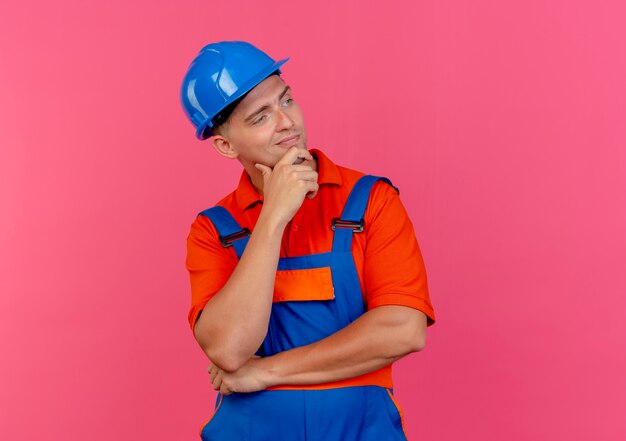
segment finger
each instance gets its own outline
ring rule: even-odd
[[[299,165],[295,164],[290,167],[290,170],[295,171],[314,171],[312,167],[308,165]]]
[[[264,164],[256,163],[255,166],[262,174],[265,180],[266,176],[267,177],[271,175],[272,171],[272,169]]]
[[[314,171],[300,171],[298,172],[294,172],[296,179],[306,181],[310,181],[317,182],[318,178],[318,173]]]
[[[286,152],[276,164],[277,165],[292,165],[296,159],[300,156],[301,150],[296,147],[291,147],[290,149],[286,151]]]
[[[256,168],[264,174],[273,172],[271,171],[273,170],[269,167],[265,165],[260,163],[256,163],[255,166]]]
[[[211,364],[209,367],[209,371],[213,373],[214,374],[218,371],[220,370],[219,366],[215,365],[216,364]]]
[[[292,164],[297,165],[299,165],[306,161],[313,161],[314,159],[313,157],[308,150],[297,149],[299,154]]]
[[[254,165],[257,169],[261,171],[264,185],[265,186],[267,185],[269,180],[272,175],[272,169],[263,164],[258,163]]]
[[[316,182],[311,182],[309,186],[309,191],[307,192],[306,197],[309,199],[313,199],[316,195],[319,189],[319,184]]]
[[[222,371],[218,371],[218,372],[215,376],[215,377],[212,381],[212,386],[214,390],[218,390],[221,388],[223,381],[223,376]]]
[[[298,158],[302,158],[306,160],[312,160],[313,158],[311,154],[307,150],[298,148],[294,146],[294,147],[290,148],[277,163],[276,165],[292,165]]]
[[[309,161],[313,161],[314,159],[312,155],[308,150],[304,149],[299,149],[300,154],[299,155],[298,157]]]
[[[225,396],[228,395],[229,395],[233,392],[225,385],[223,383],[220,389],[220,393]]]

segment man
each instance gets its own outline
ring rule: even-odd
[[[182,104],[200,139],[207,139],[220,156],[238,160],[244,168],[238,188],[194,220],[188,239],[187,267],[191,276],[192,302],[189,318],[195,337],[211,362],[209,369],[212,385],[219,393],[214,415],[201,429],[202,440],[405,440],[402,414],[392,394],[391,363],[410,353],[424,349],[427,328],[435,319],[428,293],[425,270],[413,228],[391,182],[336,165],[319,150],[307,150],[307,138],[302,113],[289,87],[280,76],[280,68],[288,59],[277,62],[250,44],[242,42],[221,42],[207,45],[193,61],[183,81]]]

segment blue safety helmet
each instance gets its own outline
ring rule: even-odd
[[[239,101],[248,92],[270,75],[276,72],[280,73],[279,67],[289,59],[275,61],[266,54],[249,43],[245,42],[220,42],[210,44],[202,48],[200,52],[192,62],[183,80],[181,91],[181,96],[183,108],[188,118],[196,128],[196,135],[198,139],[203,140],[211,136],[211,128],[223,123]]]

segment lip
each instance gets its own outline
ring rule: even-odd
[[[299,141],[300,135],[293,135],[288,137],[287,137],[278,142],[277,145],[286,146],[292,145],[297,143]]]

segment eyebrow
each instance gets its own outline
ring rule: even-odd
[[[270,107],[269,104],[265,104],[259,108],[247,117],[245,118],[244,122],[247,123],[251,122],[254,118],[257,115],[268,109]],[[279,96],[278,98],[279,102],[290,90],[290,86],[286,86]]]

